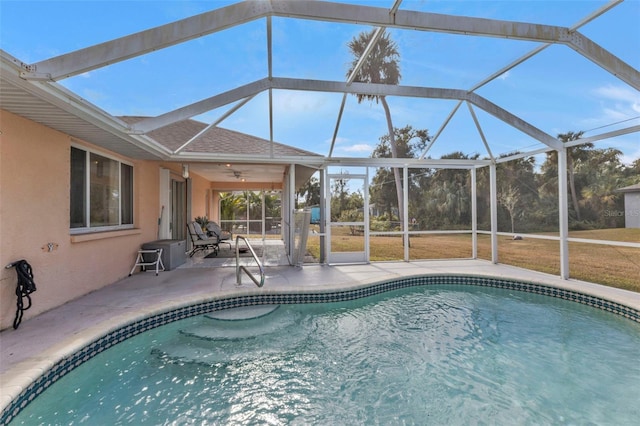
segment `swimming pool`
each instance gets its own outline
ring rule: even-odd
[[[434,277],[406,280],[331,294],[264,295],[220,302],[219,309],[278,301],[283,306],[259,319],[236,322],[223,321],[200,315],[145,332],[105,351],[61,378],[16,417],[13,424],[43,420],[62,424],[83,420],[92,424],[123,422],[157,424],[171,422],[307,424],[418,423],[468,423],[470,418],[480,423],[626,423],[638,417],[637,396],[640,392],[640,369],[636,360],[640,349],[640,324],[606,312],[559,298],[603,305],[607,302],[548,287],[497,280],[476,282],[481,287],[450,285]],[[286,305],[329,300],[343,302],[327,304]],[[600,306],[612,311],[620,307]]]

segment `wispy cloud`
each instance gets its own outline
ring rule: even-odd
[[[640,116],[640,93],[625,86],[609,84],[605,86],[599,87],[593,90],[592,93],[598,100],[600,108],[596,115],[588,116],[582,120],[581,125],[585,128],[601,128],[601,126],[608,126]]]
[[[335,144],[338,145],[343,145],[348,144],[352,141],[348,138],[341,137],[337,136],[336,139]],[[329,144],[333,141],[330,139],[326,139],[324,143]]]
[[[510,71],[506,71],[506,72],[497,77],[500,80],[505,80],[510,77]]]
[[[614,107],[605,108],[605,112],[614,116],[624,115],[628,118],[640,114],[640,93],[627,87],[621,86],[608,85],[594,90],[595,94],[603,99],[615,102]]]
[[[327,108],[328,95],[321,93],[298,92],[292,91],[283,91],[274,93],[274,112],[289,116],[293,114],[307,114],[311,112],[315,114],[322,112]]]
[[[344,146],[340,148],[340,151],[353,153],[356,152],[370,152],[374,149],[371,145],[367,144],[353,144],[355,145],[348,146]]]
[[[595,94],[605,98],[629,104],[631,104],[633,109],[637,112],[640,112],[640,94],[636,91],[632,90],[629,88],[622,86],[615,86],[611,84],[606,86],[595,89],[594,92]]]

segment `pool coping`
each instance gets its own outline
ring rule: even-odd
[[[258,288],[254,287],[224,289],[223,284],[216,294],[192,294],[169,300],[163,300],[147,307],[135,309],[85,328],[74,335],[19,363],[0,375],[2,386],[0,397],[1,416],[0,424],[6,424],[34,398],[69,371],[106,349],[143,331],[177,320],[209,312],[236,307],[262,304],[317,303],[351,300],[410,286],[425,285],[476,285],[524,291],[566,299],[596,307],[621,315],[640,323],[640,294],[623,290],[575,280],[561,280],[557,277],[544,274],[526,274],[517,268],[513,271],[496,270],[496,274],[487,273],[419,272],[400,274],[396,272],[396,265],[389,263],[372,269],[366,265],[338,266],[328,267],[353,274],[351,280],[307,287],[291,287],[279,286]],[[402,263],[403,269],[420,269],[420,263],[416,263],[417,268],[407,268],[407,263]],[[429,268],[434,263],[426,263]]]

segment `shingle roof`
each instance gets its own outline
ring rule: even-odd
[[[204,133],[200,135],[184,149],[184,152],[215,153],[249,155],[270,155],[270,141],[246,134],[215,126],[210,128]],[[147,135],[168,148],[174,151],[207,127],[206,123],[189,119],[170,124],[164,127],[151,131]],[[273,156],[322,156],[315,153],[275,142],[273,142]],[[122,116],[118,118],[131,125],[148,117],[138,116]]]

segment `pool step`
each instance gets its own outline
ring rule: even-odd
[[[157,359],[164,363],[182,365],[191,364],[214,365],[220,363],[238,362],[249,361],[262,358],[272,353],[277,353],[291,348],[307,337],[304,328],[299,327],[298,322],[300,315],[289,310],[279,310],[272,308],[273,313],[267,316],[251,317],[254,319],[236,320],[222,319],[218,317],[204,316],[196,324],[181,330],[169,341],[152,348],[151,353]],[[240,312],[236,312],[232,316],[237,318]]]
[[[194,338],[211,341],[238,340],[250,339],[268,335],[282,330],[295,324],[296,320],[296,316],[289,312],[283,313],[274,312],[277,308],[271,308],[272,314],[267,317],[264,314],[252,319],[238,320],[239,319],[229,320],[220,320],[220,317],[213,318],[211,315],[205,315],[209,320],[191,328],[180,330],[180,334]],[[238,318],[238,315],[243,315],[246,313],[240,312],[229,313],[225,318]]]
[[[254,319],[260,318],[270,314],[277,310],[281,305],[257,305],[255,306],[250,306],[227,309],[203,315],[207,318],[219,320],[232,321]]]

